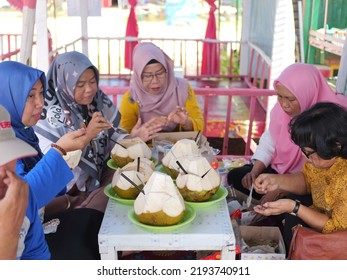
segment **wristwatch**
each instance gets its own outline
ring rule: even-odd
[[[295,206],[293,210],[290,214],[295,215],[293,216],[297,216],[298,211],[300,207],[301,203],[299,200],[295,200],[296,202]]]

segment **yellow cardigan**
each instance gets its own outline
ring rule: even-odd
[[[323,229],[322,233],[327,233],[339,230],[346,230],[347,228],[347,159],[337,158],[335,163],[329,169],[319,169],[314,167],[313,165],[306,162],[302,170],[303,174],[304,174],[308,193],[311,193],[313,201],[311,208],[322,213],[324,213],[329,216],[329,218]]]
[[[140,111],[139,105],[135,102],[131,96],[128,90],[122,97],[119,110],[121,114],[121,121],[120,123],[121,127],[128,131],[130,133],[132,129],[135,125],[139,117]],[[194,131],[203,131],[204,127],[204,120],[193,89],[190,84],[188,87],[188,97],[186,101],[185,107],[188,113],[189,117],[193,124]],[[183,131],[182,127],[178,125],[178,131]]]

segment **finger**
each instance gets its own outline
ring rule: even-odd
[[[6,179],[7,183],[5,183],[9,186],[8,191],[8,195],[17,199],[18,198],[18,194],[24,195],[26,198],[28,195],[28,189],[27,184],[23,181],[13,172],[9,170],[6,170],[7,180]]]
[[[135,130],[139,130],[141,127],[146,126],[141,124],[142,123],[140,118],[139,118],[136,123],[132,130],[137,131]]]

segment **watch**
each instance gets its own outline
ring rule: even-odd
[[[295,200],[296,202],[295,206],[293,210],[290,214],[295,215],[293,216],[297,216],[298,211],[300,207],[301,203],[299,200]]]

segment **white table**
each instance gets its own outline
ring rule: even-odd
[[[235,238],[231,223],[227,206],[226,200],[222,200],[208,207],[196,207],[196,217],[191,223],[179,228],[175,229],[171,232],[156,232],[141,227],[133,223],[128,217],[128,213],[133,206],[120,204],[119,202],[109,199],[108,203],[98,237],[101,259],[117,259],[117,251],[143,251],[178,250],[182,251],[187,250],[210,250],[221,251],[221,259],[235,259]]]

